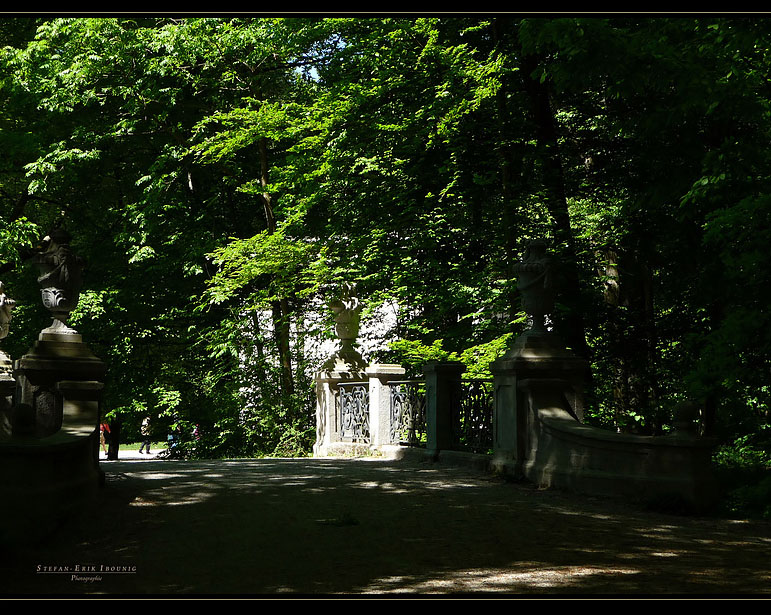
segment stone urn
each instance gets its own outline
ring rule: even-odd
[[[361,355],[354,347],[359,331],[361,304],[355,293],[355,286],[350,283],[345,283],[342,288],[340,296],[331,301],[329,306],[334,314],[335,322],[335,331],[340,341],[340,347],[325,364],[326,368],[338,368],[344,366],[351,368],[359,368],[366,365]]]
[[[52,313],[53,321],[47,332],[62,334],[73,334],[77,332],[67,325],[70,312],[77,306],[82,284],[82,259],[73,254],[70,247],[70,234],[63,229],[56,229],[43,239],[42,247],[31,257],[31,261],[39,268],[39,275],[37,279],[40,286],[42,303]]]
[[[547,243],[543,240],[534,240],[529,245],[523,259],[514,265],[514,270],[518,277],[517,287],[521,295],[523,309],[531,318],[531,324],[530,329],[534,332],[545,332],[545,317],[553,312],[556,292],[554,281],[554,264],[553,259],[547,252]]]
[[[346,350],[353,350],[353,345],[359,333],[360,315],[361,306],[357,297],[346,294],[344,297],[333,300],[330,304],[330,308],[335,315],[335,330],[337,335],[341,342],[341,349]]]

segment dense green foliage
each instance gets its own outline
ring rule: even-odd
[[[391,345],[367,358],[401,362],[416,370],[428,358],[460,358],[478,375],[524,325],[511,267],[533,237],[548,237],[561,263],[562,296],[555,324],[572,347],[593,362],[591,418],[599,424],[648,433],[667,431],[677,402],[692,398],[702,408],[702,430],[741,451],[754,441],[757,458],[768,464],[768,438],[756,438],[769,424],[771,205],[769,89],[771,29],[764,18],[707,18],[458,16],[394,18],[5,18],[0,21],[0,127],[0,278],[20,305],[4,348],[18,357],[42,322],[30,276],[22,263],[22,252],[54,225],[62,224],[75,234],[75,249],[88,261],[87,286],[74,323],[109,365],[106,409],[131,432],[146,412],[187,433],[200,424],[199,455],[301,454],[313,439],[312,376],[319,359],[310,351],[330,334],[322,303],[344,279],[356,282],[368,315],[383,305],[399,306],[395,325],[380,336]]]

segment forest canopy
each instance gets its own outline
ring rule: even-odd
[[[771,233],[771,23],[754,17],[538,17],[501,14],[442,17],[2,17],[0,25],[0,277],[18,305],[4,349],[16,358],[25,352],[45,321],[23,253],[59,225],[73,233],[73,249],[87,261],[82,297],[72,323],[110,368],[103,408],[130,433],[148,412],[186,429],[201,426],[201,455],[305,454],[314,438],[313,378],[332,330],[326,305],[342,282],[354,282],[365,308],[366,359],[401,363],[417,374],[426,360],[457,358],[479,375],[525,325],[512,268],[532,238],[546,238],[560,263],[561,293],[553,327],[593,366],[588,419],[601,426],[652,434],[669,430],[677,403],[693,399],[701,409],[701,432],[744,445],[768,461]]]

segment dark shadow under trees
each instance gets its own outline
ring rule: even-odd
[[[353,459],[267,459],[200,462],[113,462],[104,465],[108,477],[97,506],[66,523],[53,538],[41,544],[6,553],[2,570],[4,594],[54,594],[161,595],[212,594],[279,596],[402,593],[544,595],[758,594],[768,591],[768,559],[771,525],[764,522],[745,522],[654,514],[610,501],[539,490],[461,468],[422,463]],[[136,567],[131,574],[102,574],[99,581],[76,581],[67,573],[39,575],[37,565],[70,566],[78,565]]]

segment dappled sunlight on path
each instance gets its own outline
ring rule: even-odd
[[[598,499],[580,498],[511,483],[468,469],[433,464],[372,459],[269,459],[222,461],[120,461],[104,463],[107,479],[96,507],[69,521],[50,541],[9,552],[3,568],[3,593],[210,594],[265,595],[289,594],[494,593],[519,594],[755,594],[770,591],[771,527],[766,523],[738,523],[725,520],[657,515]],[[103,574],[90,581],[71,578],[74,565],[128,569],[130,574]],[[56,574],[40,575],[39,565],[51,566]]]
[[[605,578],[626,574],[635,575],[639,571],[631,569],[624,569],[577,567],[551,567],[547,564],[533,562],[526,564],[521,563],[512,568],[458,570],[434,579],[424,580],[414,580],[409,577],[396,577],[383,579],[365,588],[364,593],[477,593],[481,592],[534,593],[548,592],[552,590],[570,590],[574,583],[580,582],[582,578],[594,575],[600,575]]]

